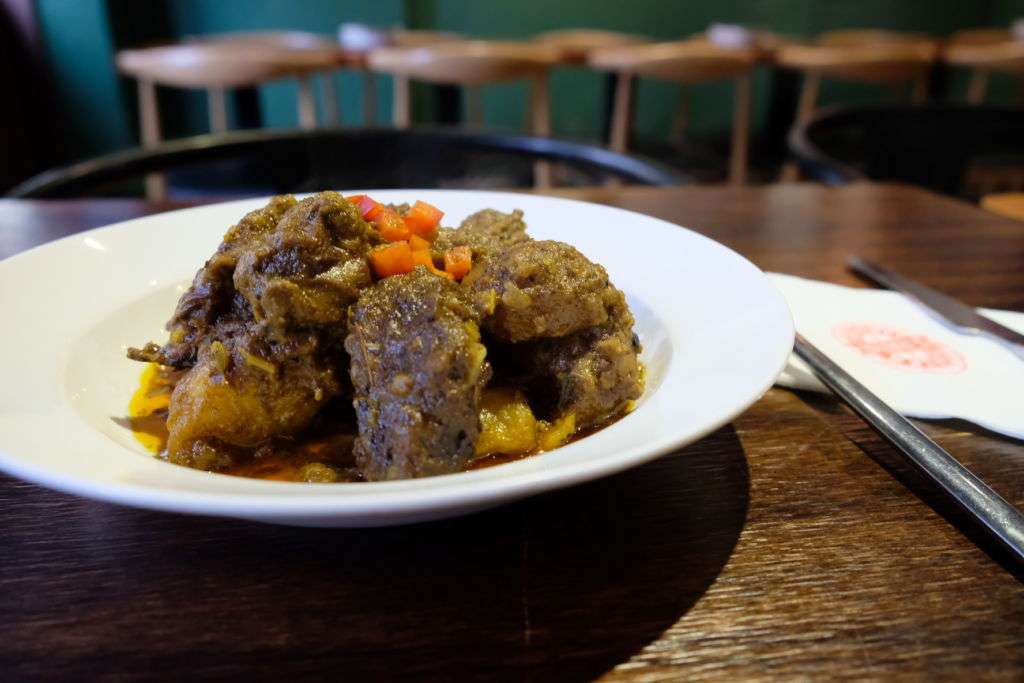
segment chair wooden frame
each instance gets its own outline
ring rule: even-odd
[[[626,153],[632,113],[634,80],[639,77],[689,84],[730,79],[734,80],[734,103],[731,148],[729,164],[729,181],[733,184],[744,184],[747,172],[751,100],[751,75],[762,53],[758,48],[728,48],[717,46],[702,37],[683,41],[611,48],[595,50],[588,57],[588,63],[595,68],[614,72],[619,76],[616,87],[609,144],[610,149]]]
[[[797,123],[807,121],[816,110],[822,79],[828,78],[889,85],[911,83],[911,101],[918,104],[926,101],[929,75],[940,51],[937,42],[921,34],[884,31],[869,29],[832,31],[821,35],[815,44],[787,44],[779,47],[774,56],[777,65],[804,72],[804,82],[800,93],[797,114]]]
[[[529,43],[490,41],[451,41],[413,48],[383,48],[373,51],[368,58],[369,69],[393,76],[393,125],[401,130],[411,126],[411,82],[415,80],[466,87],[470,122],[479,125],[483,116],[477,88],[484,85],[523,80],[529,84],[528,131],[535,135],[551,135],[550,116],[549,71],[559,60],[560,54],[556,49]],[[537,186],[550,186],[550,169],[547,163],[539,162],[537,168]]]
[[[570,64],[578,64],[585,63],[590,52],[599,49],[646,44],[653,42],[650,38],[638,35],[599,29],[565,29],[540,33],[534,36],[533,41],[542,45],[559,50],[562,62]]]
[[[199,38],[178,44],[120,51],[115,60],[118,71],[137,80],[141,144],[145,146],[156,145],[162,137],[156,90],[156,85],[203,90],[207,93],[210,132],[219,133],[228,129],[227,89],[257,86],[266,82],[294,77],[298,82],[297,108],[300,128],[311,129],[317,126],[316,101],[312,79],[317,72],[329,72],[345,64],[345,54],[331,41],[316,35],[299,32],[241,32]],[[330,76],[321,79],[324,89],[325,119],[332,124],[338,120],[337,99]],[[158,200],[167,194],[164,179],[158,176],[147,178],[147,197]]]
[[[1010,32],[1004,29],[970,29],[953,34],[943,47],[942,58],[948,65],[970,69],[970,78],[967,89],[966,100],[969,104],[982,104],[985,98],[991,73],[998,72],[1024,76],[1024,41],[1015,40]]]

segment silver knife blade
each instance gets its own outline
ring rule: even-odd
[[[974,308],[936,290],[856,256],[848,258],[848,266],[856,272],[884,286],[907,296],[935,314],[958,330],[968,334],[983,335],[1005,344],[1009,349],[1024,360],[1024,335],[1002,325],[978,313]]]

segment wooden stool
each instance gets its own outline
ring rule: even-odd
[[[994,72],[1001,72],[1021,76],[1024,72],[1024,41],[1014,39],[1010,31],[1003,29],[973,29],[958,32],[952,35],[943,48],[942,57],[945,62],[953,66],[970,68],[971,74],[966,96],[967,103],[980,105],[985,99],[990,75]]]
[[[618,152],[626,152],[631,121],[633,79],[642,77],[690,84],[734,78],[735,86],[732,139],[729,166],[729,181],[734,184],[743,184],[746,178],[751,101],[751,74],[759,58],[759,50],[753,47],[727,48],[718,46],[703,38],[696,38],[683,41],[602,49],[591,51],[587,63],[596,68],[614,72],[619,76],[615,98],[609,147]]]
[[[476,126],[482,124],[482,107],[477,88],[484,85],[525,79],[529,84],[529,129],[532,134],[545,136],[550,134],[550,115],[548,78],[551,67],[559,62],[559,53],[555,49],[528,43],[488,41],[455,41],[414,48],[384,48],[373,51],[367,60],[371,69],[392,75],[394,83],[393,108],[393,124],[399,128],[408,128],[411,122],[410,107],[410,81],[416,80],[439,84],[456,85],[468,88],[469,121]],[[537,186],[550,185],[550,169],[544,164],[537,164]]]

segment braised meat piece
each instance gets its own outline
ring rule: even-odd
[[[350,313],[349,335],[344,344],[351,358],[351,375],[359,432],[354,448],[356,463],[366,480],[386,480],[429,476],[459,471],[472,458],[479,431],[478,412],[481,390],[491,375],[480,340],[476,314],[467,303],[457,285],[418,266],[412,273],[389,277],[364,291]]]
[[[129,357],[178,368],[167,414],[167,459],[200,469],[233,471],[266,462],[312,436],[319,450],[308,451],[317,459],[303,463],[303,479],[333,480],[339,440],[330,432],[332,453],[322,450],[320,430],[343,429],[359,474],[370,481],[423,477],[464,470],[479,446],[491,449],[480,436],[482,396],[496,366],[498,379],[490,396],[518,396],[518,402],[498,401],[501,410],[514,403],[539,434],[533,409],[553,421],[543,428],[557,446],[575,430],[597,426],[622,412],[643,390],[633,318],[622,293],[610,284],[606,270],[566,243],[530,240],[520,211],[505,213],[491,209],[475,212],[456,229],[440,228],[432,247],[435,268],[386,267],[385,254],[370,254],[383,242],[377,229],[361,217],[358,208],[336,192],[323,192],[301,201],[279,196],[232,227],[181,298],[170,322],[168,343],[129,350]],[[456,246],[472,249],[472,266],[457,283],[435,266],[438,258]],[[465,248],[451,258],[464,266]],[[352,436],[352,408],[359,435]],[[391,207],[404,216],[408,205]],[[416,264],[423,254],[410,248]]]
[[[170,340],[162,349],[151,344],[141,350],[129,350],[130,357],[189,369],[170,397],[168,457],[173,461],[206,469],[221,467],[237,447],[252,447],[272,437],[293,435],[309,423],[323,405],[347,386],[345,369],[347,360],[343,345],[347,330],[347,307],[356,300],[361,289],[373,284],[365,256],[379,239],[375,229],[361,219],[355,207],[336,192],[324,192],[298,202],[292,197],[276,197],[263,209],[251,213],[227,232],[218,250],[197,275],[191,288],[183,295],[169,324]]]
[[[547,337],[560,337],[605,323],[608,319],[610,309],[621,295],[610,285],[607,273],[603,267],[590,261],[571,245],[555,241],[528,241],[515,244],[501,251],[467,275],[463,282],[484,316],[484,328],[501,341],[518,342]]]
[[[291,436],[304,429],[325,404],[345,386],[344,365],[335,369],[341,360],[336,352],[324,351],[316,335],[298,336],[292,341],[268,346],[253,331],[214,341],[200,349],[197,362],[179,381],[171,396],[167,422],[168,432],[167,455],[171,462],[201,469],[220,469],[230,465],[238,447],[254,448],[274,437]]]
[[[640,344],[632,329],[634,320],[622,293],[613,289],[614,294],[605,323],[568,336],[513,346],[519,357],[527,363],[533,378],[534,389],[531,395],[555,398],[554,414],[560,416],[573,413],[577,430],[597,425],[619,414],[641,395],[643,388],[642,367],[638,359]]]
[[[371,247],[379,241],[376,230],[362,220],[355,206],[336,192],[323,192],[300,202],[283,215],[273,230],[264,234],[260,240],[240,254],[233,278],[235,288],[247,301],[255,319],[263,323],[268,336],[285,340],[293,330],[313,327],[332,333],[340,339],[344,337],[348,305],[355,301],[361,289],[373,283],[365,256]]]
[[[442,251],[458,246],[469,246],[473,251],[475,260],[481,260],[506,247],[531,240],[526,233],[526,227],[521,210],[515,210],[511,213],[505,213],[492,209],[484,209],[473,214],[466,218],[457,229],[441,228],[434,243],[435,248]]]
[[[129,358],[181,368],[191,367],[196,361],[199,348],[212,340],[215,328],[228,322],[243,323],[252,318],[245,302],[236,295],[233,278],[240,254],[274,229],[285,212],[298,204],[292,195],[273,197],[267,206],[249,213],[227,231],[216,252],[197,273],[190,288],[183,294],[167,327],[169,331],[169,340],[163,347],[150,343],[139,349],[128,349]]]

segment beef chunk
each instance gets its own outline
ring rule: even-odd
[[[378,239],[376,230],[362,220],[355,206],[336,192],[322,192],[299,203],[285,213],[275,227],[240,255],[233,277],[235,289],[246,299],[256,320],[264,323],[267,335],[285,340],[293,330],[311,327],[330,329],[340,340],[344,338],[348,305],[355,301],[361,289],[372,283],[365,256]]]
[[[614,299],[605,323],[565,337],[543,340],[523,345],[515,345],[519,354],[530,365],[536,389],[533,393],[540,396],[556,398],[555,415],[575,414],[576,429],[587,429],[615,416],[627,408],[630,401],[637,399],[642,394],[643,378],[638,356],[640,345],[632,330],[634,320],[621,292],[614,290]]]
[[[472,249],[476,260],[483,260],[494,253],[514,244],[529,241],[522,210],[515,210],[511,213],[505,213],[492,209],[487,209],[477,212],[466,218],[457,229],[443,228],[439,230],[434,247],[441,251],[457,246],[468,246]]]
[[[153,344],[128,351],[131,357],[189,369],[172,395],[168,421],[168,456],[171,460],[206,469],[222,466],[236,447],[251,447],[273,437],[293,435],[310,422],[324,403],[347,387],[346,359],[343,344],[347,331],[347,307],[356,300],[361,289],[372,284],[366,254],[379,239],[375,229],[362,220],[354,206],[335,192],[323,192],[298,202],[292,197],[275,197],[265,208],[251,213],[227,232],[217,251],[196,276],[191,288],[183,295],[169,325],[170,341],[161,348]]]
[[[169,340],[162,348],[150,343],[141,349],[129,349],[129,358],[154,362],[179,368],[188,368],[196,362],[199,348],[212,342],[217,323],[245,320],[251,316],[244,303],[237,300],[233,280],[233,275],[240,254],[274,229],[281,217],[297,203],[294,197],[286,195],[273,198],[267,206],[249,213],[228,230],[217,250],[197,273],[190,288],[180,298],[172,318],[168,323]]]
[[[418,267],[413,273],[389,277],[363,292],[350,314],[350,333],[344,344],[351,358],[351,372],[359,430],[354,450],[357,465],[366,480],[385,480],[428,476],[459,471],[473,455],[479,431],[478,412],[481,391],[490,374],[485,349],[480,342],[476,315],[454,283]]]
[[[172,393],[167,422],[169,433],[167,453],[172,462],[202,469],[217,469],[230,465],[236,447],[255,447],[274,437],[294,435],[306,426],[331,396],[337,395],[343,385],[344,375],[337,376],[334,361],[318,347],[319,340],[313,335],[269,348],[262,344],[256,335],[237,334],[222,341],[217,340],[200,349],[197,362],[181,379]]]
[[[484,325],[486,330],[502,341],[518,342],[547,337],[560,337],[605,323],[608,319],[608,311],[621,295],[610,285],[607,273],[603,267],[590,261],[571,245],[555,241],[529,241],[516,244],[501,251],[467,276],[463,283],[485,316]]]

